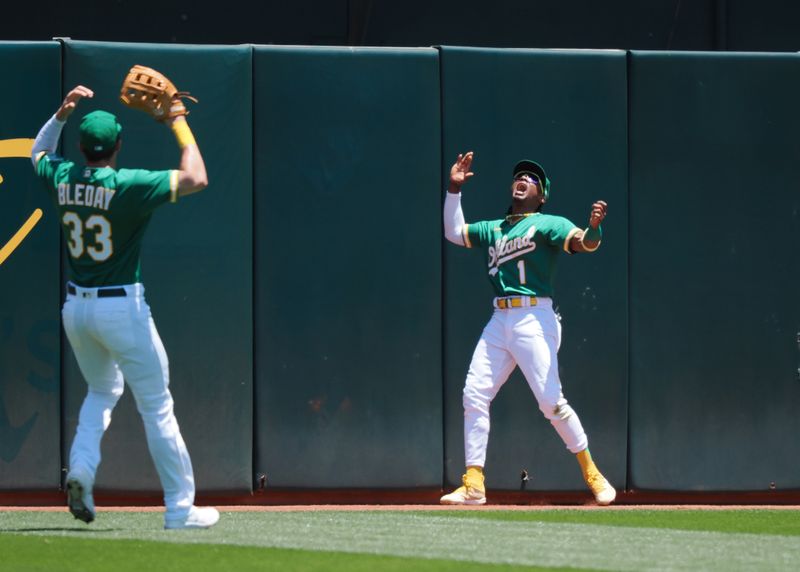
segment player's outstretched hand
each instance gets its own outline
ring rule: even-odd
[[[475,174],[470,171],[474,153],[470,151],[465,154],[459,154],[456,161],[451,168],[450,175],[450,184],[459,187],[465,183],[470,178]]]
[[[94,94],[92,90],[81,85],[78,85],[69,92],[65,98],[56,114],[56,118],[61,121],[65,121],[72,113],[75,109],[79,101],[84,97],[92,98]]]
[[[602,221],[606,217],[607,211],[607,204],[605,201],[599,200],[592,205],[592,209],[590,215],[589,224],[592,228],[597,229]]]

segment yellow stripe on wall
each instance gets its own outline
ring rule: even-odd
[[[0,265],[6,260],[26,237],[43,216],[42,210],[37,208],[20,228],[4,246],[0,250]],[[29,158],[31,155],[34,139],[26,138],[0,140],[0,158],[9,158],[13,157],[22,158]],[[0,174],[0,184],[4,179]]]
[[[21,158],[30,157],[34,141],[34,139],[18,138],[20,139],[8,139],[0,141],[0,158],[17,157]]]
[[[0,264],[1,266],[4,262],[26,237],[43,216],[42,210],[37,208],[29,217],[27,220],[7,243],[0,250]]]

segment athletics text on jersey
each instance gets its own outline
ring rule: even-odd
[[[569,253],[569,242],[579,229],[566,218],[539,213],[525,216],[513,224],[505,219],[467,224],[462,231],[466,247],[480,246],[486,248],[488,276],[497,296],[522,295],[552,297],[557,258],[561,250]]]
[[[89,287],[129,284],[141,282],[140,254],[142,238],[154,209],[160,205],[177,199],[177,170],[160,171],[83,167],[55,155],[42,155],[35,168],[55,203],[66,240],[71,281],[80,286]]]

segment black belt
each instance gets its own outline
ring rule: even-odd
[[[115,297],[123,297],[127,296],[126,290],[121,287],[112,287],[108,288],[98,288],[96,291],[96,297],[100,298]],[[67,292],[72,295],[77,295],[77,290],[73,285],[69,284],[67,286]]]

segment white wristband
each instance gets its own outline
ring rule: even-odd
[[[446,239],[451,242],[458,245],[464,246],[465,242],[462,233],[465,222],[460,200],[461,194],[446,192],[445,202],[443,211],[444,233]]]

